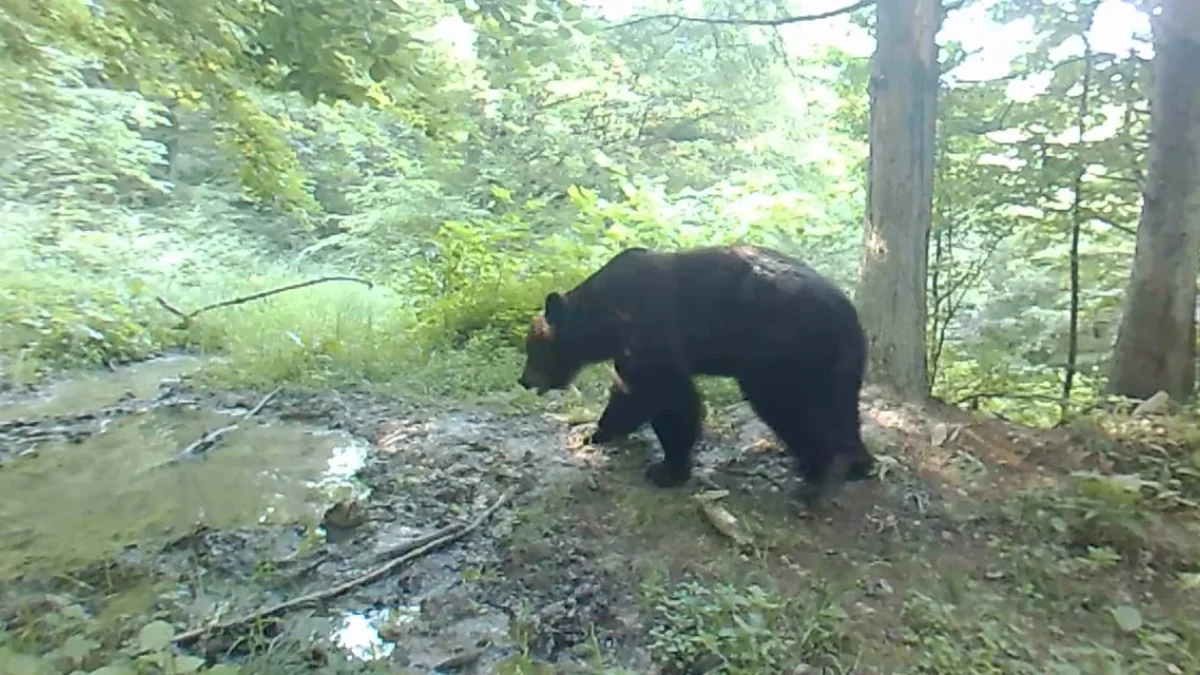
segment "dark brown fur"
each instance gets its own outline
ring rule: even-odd
[[[666,459],[648,470],[648,478],[662,487],[680,484],[690,477],[692,449],[700,434],[702,403],[690,377],[699,374],[735,377],[754,410],[787,445],[813,497],[844,478],[866,478],[875,462],[860,439],[858,400],[865,364],[866,340],[855,309],[843,292],[804,263],[769,248],[734,245],[663,253],[634,248],[621,252],[570,292],[547,295],[543,314],[533,320],[526,341],[527,361],[519,383],[540,393],[566,387],[587,364],[612,360],[624,387],[614,387],[594,440],[619,438],[649,421],[663,446]]]

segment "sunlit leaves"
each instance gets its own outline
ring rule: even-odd
[[[1120,290],[1127,276],[1140,199],[1139,176],[1145,149],[1145,62],[1133,55],[1097,53],[1087,63],[1079,56],[1097,1],[1072,3],[1049,0],[1008,0],[995,4],[994,15],[1008,21],[1032,17],[1037,36],[1031,50],[1012,64],[1016,77],[993,82],[953,86],[942,93],[936,209],[939,221],[932,250],[943,244],[944,258],[930,264],[939,288],[931,293],[931,309],[959,315],[943,326],[946,316],[933,315],[935,328],[967,341],[966,351],[957,348],[954,355],[1011,375],[1004,384],[977,370],[975,390],[1034,389],[1034,381],[1017,382],[1032,375],[1051,389],[1066,357],[1068,235],[1072,222],[1075,179],[1083,172],[1083,188],[1078,206],[1083,222],[1080,262],[1082,292],[1079,366],[1085,376],[1094,372],[1109,352]],[[1044,83],[1045,91],[1035,97],[1009,98],[1010,84],[1027,80]],[[932,297],[966,280],[977,286],[956,305]],[[1079,104],[1086,78],[1088,101],[1082,143],[1079,138]],[[944,380],[942,388],[973,387]],[[1016,406],[1028,410],[1038,404],[1021,400]],[[982,263],[988,268],[980,273],[972,271]]]

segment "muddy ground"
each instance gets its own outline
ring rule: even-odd
[[[0,659],[27,664],[27,672],[91,672],[134,653],[148,623],[165,620],[178,633],[198,629],[164,651],[240,666],[243,672],[686,673],[1200,673],[1200,629],[1193,583],[1200,559],[1195,511],[1179,507],[1141,520],[1143,511],[1068,490],[1074,469],[1113,469],[1119,444],[1075,430],[1035,431],[941,407],[898,405],[873,390],[864,395],[866,437],[882,459],[879,477],[849,487],[821,514],[798,514],[785,496],[791,480],[786,459],[744,405],[715,410],[694,479],[685,488],[661,491],[646,484],[641,469],[659,453],[648,431],[612,448],[580,444],[594,410],[515,415],[480,409],[419,409],[404,401],[358,393],[277,393],[253,417],[245,418],[267,392],[208,391],[188,376],[201,362],[181,356],[65,382],[34,392],[7,392],[0,401]],[[478,516],[506,494],[509,499],[473,531],[400,565],[395,562],[405,543]],[[314,592],[321,600],[227,627],[213,627]],[[238,422],[210,447],[196,449],[195,440]],[[355,581],[390,561],[396,566],[366,584]],[[720,530],[722,513],[737,518],[731,529]]]

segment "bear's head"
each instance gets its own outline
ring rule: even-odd
[[[535,389],[540,396],[551,390],[566,388],[586,363],[575,343],[567,299],[557,291],[546,296],[543,314],[534,318],[526,334],[525,343],[526,362],[518,383],[526,389]]]

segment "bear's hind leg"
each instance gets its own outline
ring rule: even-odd
[[[756,415],[780,438],[793,460],[796,472],[803,479],[794,496],[808,508],[815,508],[825,501],[839,474],[838,448],[831,432],[828,404],[823,403],[827,394],[811,380],[803,378],[782,379],[777,372],[763,376],[739,378],[739,383]]]
[[[823,402],[827,438],[837,460],[832,480],[836,483],[861,481],[869,478],[875,469],[876,460],[863,441],[859,407],[861,378],[854,375],[862,369],[856,364],[847,360],[840,368],[834,368],[829,378],[828,395]]]

